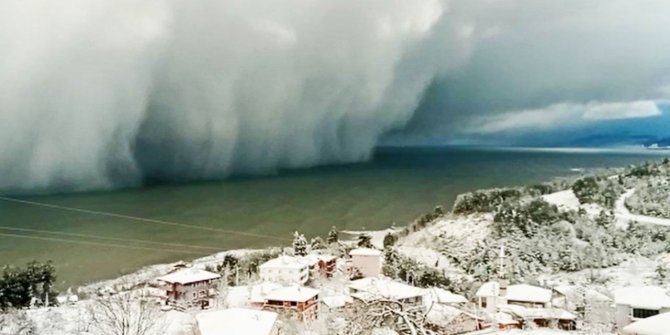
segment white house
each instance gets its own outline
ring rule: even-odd
[[[266,311],[238,308],[227,309],[200,313],[196,315],[196,321],[200,335],[278,335],[277,313]]]
[[[616,316],[615,317],[618,328],[621,329],[634,322],[664,313],[670,312],[670,297],[667,290],[661,287],[649,286],[644,286],[640,287],[626,287],[615,291]]]
[[[353,298],[365,301],[372,301],[382,299],[390,299],[399,301],[405,304],[419,307],[423,307],[424,303],[424,298],[428,295],[428,291],[424,289],[397,282],[385,277],[379,277],[377,278],[365,278],[352,281],[349,285],[350,294]]]
[[[349,254],[351,257],[351,264],[352,268],[356,269],[360,272],[363,277],[375,277],[379,276],[382,272],[382,252],[378,250],[374,249],[366,248],[358,248],[350,251]]]
[[[480,287],[476,294],[478,301],[478,307],[485,309],[491,313],[497,312],[497,307],[506,304],[519,305],[529,307],[538,307],[542,308],[551,306],[552,292],[551,290],[535,286],[525,284],[511,285],[506,288],[501,289],[499,282],[487,282]]]
[[[259,266],[259,274],[261,279],[265,281],[287,284],[296,284],[301,285],[306,283],[309,279],[311,265],[304,258],[283,255],[270,260],[264,263]]]
[[[633,323],[623,328],[623,334],[630,335],[670,335],[670,312],[669,312],[647,318]]]
[[[459,306],[468,303],[468,300],[463,295],[455,294],[447,290],[435,287],[428,289],[430,299],[432,303],[455,306]]]

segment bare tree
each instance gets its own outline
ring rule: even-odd
[[[160,317],[158,308],[153,302],[133,297],[129,294],[118,295],[107,297],[97,299],[91,306],[90,312],[92,323],[92,327],[99,335],[147,335],[162,334],[162,328],[159,322]]]
[[[379,299],[366,302],[360,301],[355,304],[344,312],[346,318],[348,322],[344,331],[345,334],[370,334],[373,329],[382,327],[386,327],[394,330],[400,334],[421,335],[428,335],[433,333],[425,327],[425,311],[418,306],[411,306],[392,299]]]

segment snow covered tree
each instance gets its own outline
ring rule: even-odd
[[[327,238],[326,242],[329,244],[337,243],[339,239],[339,237],[337,229],[334,225],[329,232]]]
[[[294,231],[293,248],[293,252],[294,256],[306,256],[307,254],[307,241],[304,235],[296,231],[295,233]]]
[[[325,247],[323,239],[319,236],[316,237],[311,239],[311,244],[310,242],[311,250],[320,250],[325,249]]]
[[[372,237],[368,234],[363,233],[358,236],[358,241],[357,243],[358,247],[365,248],[372,248],[373,246],[371,242]]]
[[[389,233],[386,234],[384,238],[383,243],[384,248],[387,248],[393,246],[397,240],[397,238],[395,234],[389,232]]]
[[[156,305],[151,302],[138,299],[127,293],[118,295],[99,299],[97,299],[91,306],[90,314],[93,321],[91,325],[94,329],[93,333],[101,335],[156,335],[165,333],[159,322],[160,312]]]
[[[657,279],[659,285],[665,285],[670,275],[670,270],[667,265],[663,264],[664,263],[659,263],[656,268],[655,270]]]

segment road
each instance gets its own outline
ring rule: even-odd
[[[670,226],[670,219],[649,216],[634,214],[627,209],[625,205],[625,200],[634,193],[635,189],[629,189],[616,201],[614,213],[616,218],[621,222],[628,222],[635,221],[641,223],[652,224],[657,225]]]

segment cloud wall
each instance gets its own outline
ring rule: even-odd
[[[51,190],[83,190],[135,185],[149,179],[223,178],[232,174],[267,173],[280,169],[367,159],[380,135],[409,121],[426,85],[451,62],[425,56],[441,52],[448,45],[459,45],[460,34],[435,34],[448,5],[440,0],[399,1],[375,0],[293,0],[279,1],[257,0],[0,0],[0,142],[0,191]]]
[[[659,113],[653,102],[670,99],[670,36],[667,32],[670,3],[652,0],[506,0],[60,0],[0,0],[0,192],[72,191],[129,186],[151,181],[224,178],[231,175],[270,173],[281,169],[366,160],[380,140],[390,135],[394,143],[408,143],[417,138],[476,137],[525,129],[540,129],[564,122],[588,122]]]

